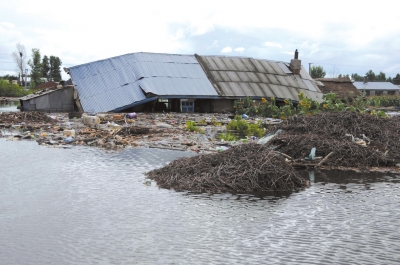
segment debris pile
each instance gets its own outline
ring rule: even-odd
[[[24,122],[26,123],[28,122],[33,123],[31,122],[40,123],[55,123],[56,121],[44,113],[40,112],[3,112],[5,113],[0,113],[0,123],[9,124],[16,124]]]
[[[309,185],[309,181],[300,177],[296,170],[287,163],[283,157],[265,145],[261,145],[254,143],[247,143],[235,146],[223,152],[218,153],[201,155],[188,158],[180,158],[174,161],[162,168],[156,169],[146,173],[148,178],[156,181],[159,187],[179,191],[204,192],[214,193],[225,192],[255,192],[271,190],[282,191],[290,191],[302,189]]]
[[[343,112],[332,112],[319,114],[311,116],[296,116],[292,117],[280,124],[270,128],[271,131],[282,130],[282,133],[278,134],[270,140],[267,144],[271,148],[284,154],[291,158],[294,166],[311,166],[319,165],[323,162],[324,167],[331,168],[348,167],[353,168],[366,169],[370,167],[393,167],[400,162],[400,117],[384,118],[366,114],[345,111]],[[310,159],[309,155],[312,148],[316,148],[316,159]]]

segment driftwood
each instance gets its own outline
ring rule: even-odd
[[[266,146],[253,143],[247,143],[232,147],[225,151],[213,154],[208,154],[187,158],[179,158],[163,168],[153,170],[146,173],[149,178],[155,180],[158,186],[162,188],[173,189],[177,191],[208,192],[212,193],[221,192],[254,192],[272,190],[282,190],[289,191],[301,189],[309,185],[309,181],[300,177],[299,173],[285,161],[284,157],[271,150]]]
[[[17,124],[23,122],[33,122],[48,123],[53,124],[57,121],[53,119],[46,115],[45,113],[33,111],[29,111],[31,112],[8,112],[0,113],[0,123],[9,124]]]

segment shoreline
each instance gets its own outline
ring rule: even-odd
[[[83,117],[70,119],[68,113],[50,113],[32,112],[9,112],[10,119],[5,122],[0,119],[0,137],[12,140],[35,140],[38,144],[51,147],[65,148],[71,145],[101,148],[107,150],[121,150],[125,148],[153,148],[193,152],[199,154],[210,154],[224,151],[234,146],[250,142],[256,142],[259,140],[250,138],[234,141],[223,141],[218,138],[219,134],[226,132],[226,126],[231,119],[232,114],[212,113],[137,113],[136,119],[126,119],[125,113],[99,113],[94,116],[90,116],[83,112]],[[345,167],[317,166],[319,160],[315,160],[315,164],[305,164],[301,167],[293,167],[311,170],[333,170],[352,171],[362,173],[370,172],[389,173],[400,173],[400,169],[398,165],[391,167],[367,167],[359,168]],[[190,120],[200,124],[202,132],[188,131],[185,123]],[[96,117],[96,122],[92,124],[85,124],[85,117]],[[23,120],[13,120],[17,115],[22,116]],[[38,121],[29,120],[29,115],[33,115]],[[271,119],[262,119],[263,123],[271,122]],[[248,120],[253,123],[257,120]],[[292,164],[288,160],[288,165]]]

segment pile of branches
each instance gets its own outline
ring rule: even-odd
[[[309,185],[309,181],[301,177],[294,168],[289,165],[283,157],[266,146],[253,143],[246,143],[231,148],[223,152],[212,154],[208,154],[187,158],[180,158],[174,161],[162,168],[156,169],[146,173],[148,178],[156,181],[159,187],[178,191],[205,192],[211,193],[230,192],[254,192],[274,190],[279,191],[290,191],[302,189]]]
[[[304,161],[304,158],[309,156],[311,148],[316,147],[316,156],[324,157],[329,156],[324,162],[324,166],[329,167],[354,167],[358,168],[379,167],[390,167],[395,165],[400,162],[400,117],[384,118],[366,114],[346,111],[344,112],[333,112],[323,113],[311,116],[294,116],[270,129],[271,132],[280,129],[284,132],[275,136],[267,145],[274,149],[287,155],[297,162],[301,161],[309,163],[309,161]],[[357,144],[362,140],[366,143],[363,145]]]
[[[56,121],[45,114],[41,112],[6,112],[4,113],[0,113],[0,123],[11,124],[15,124],[23,122],[30,122],[51,123],[55,123]]]

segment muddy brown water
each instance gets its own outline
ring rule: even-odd
[[[19,112],[20,110],[16,108],[20,105],[20,102],[18,101],[0,101],[0,112]],[[0,98],[1,100],[1,96]]]
[[[181,193],[157,188],[154,182],[146,186],[143,172],[162,166],[179,157],[193,155],[193,153],[154,149],[128,149],[116,152],[108,152],[95,148],[76,147],[65,150],[41,146],[29,141],[15,142],[0,138],[0,264],[398,264],[400,259],[400,189],[399,176],[384,174],[364,174],[334,171],[318,172],[300,171],[313,182],[310,188],[294,193],[238,194],[220,194],[216,195]]]

